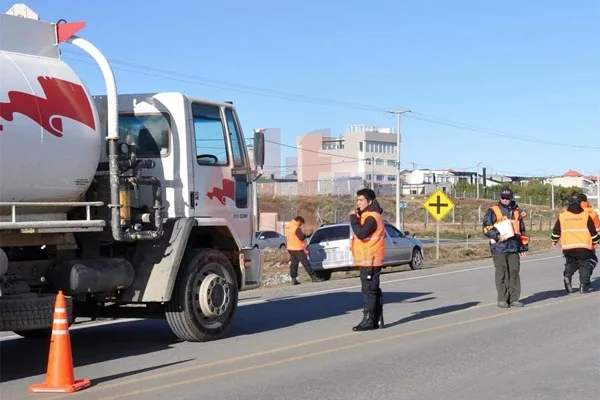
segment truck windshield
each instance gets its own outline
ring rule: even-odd
[[[122,142],[136,145],[136,150],[138,155],[148,157],[157,157],[169,155],[169,142],[170,120],[168,114],[155,113],[157,114],[134,115],[132,114],[123,114],[119,115],[119,135]]]

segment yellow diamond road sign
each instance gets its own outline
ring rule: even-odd
[[[439,189],[431,195],[423,204],[424,208],[429,212],[432,217],[438,221],[442,219],[451,211],[454,206],[454,204],[446,194]]]

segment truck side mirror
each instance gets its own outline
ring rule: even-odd
[[[264,164],[264,157],[265,159],[264,148],[265,144],[264,137],[264,129],[254,129],[253,148],[253,153],[255,166],[258,168],[262,168]]]

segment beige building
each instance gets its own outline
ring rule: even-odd
[[[318,181],[340,179],[354,177],[360,177],[368,183],[374,182],[376,186],[385,185],[394,185],[396,181],[397,161],[398,157],[397,148],[397,136],[394,129],[360,125],[349,125],[343,135],[333,136],[329,130],[316,131],[306,135],[297,137],[297,173],[299,182]]]

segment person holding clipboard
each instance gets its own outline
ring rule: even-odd
[[[507,187],[501,190],[498,203],[488,209],[483,218],[483,234],[489,239],[491,252],[495,269],[495,281],[497,292],[498,307],[502,308],[517,307],[522,307],[523,303],[519,301],[521,293],[520,270],[520,259],[525,257],[528,248],[529,240],[523,220],[526,214],[519,209],[511,189]]]

